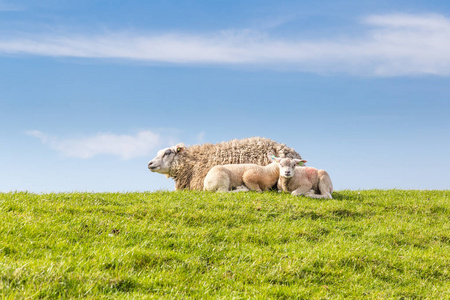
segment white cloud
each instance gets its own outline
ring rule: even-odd
[[[361,21],[367,30],[359,36],[345,36],[345,31],[338,37],[310,39],[281,39],[271,37],[264,33],[246,30],[238,31],[225,31],[203,35],[189,34],[166,34],[138,35],[127,33],[108,34],[93,36],[54,36],[16,37],[0,39],[0,53],[90,58],[124,59],[155,63],[237,65],[276,68],[323,73],[341,72],[361,75],[392,76],[430,74],[446,76],[450,75],[450,19],[440,15],[418,15],[395,14],[368,16]]]
[[[92,136],[77,138],[69,138],[63,139],[48,135],[36,130],[29,130],[26,134],[40,139],[45,144],[66,156],[84,158],[90,158],[96,155],[107,154],[115,155],[124,159],[128,159],[145,156],[152,155],[155,149],[161,145],[162,139],[160,135],[149,130],[141,131],[134,135],[119,135],[108,133],[102,133]]]

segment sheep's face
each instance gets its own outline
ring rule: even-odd
[[[280,176],[286,178],[290,178],[294,176],[295,172],[295,167],[301,165],[306,162],[306,160],[284,158],[276,160],[279,164],[280,172]]]
[[[178,144],[178,145],[158,151],[157,156],[148,163],[148,168],[150,171],[168,175],[170,170],[170,168],[177,154],[184,150],[185,148],[183,144]]]

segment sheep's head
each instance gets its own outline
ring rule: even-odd
[[[175,146],[159,150],[157,156],[148,163],[148,169],[153,172],[156,172],[162,174],[169,175],[170,168],[176,156],[186,148],[182,143]]]
[[[295,168],[296,166],[300,166],[307,162],[306,160],[297,159],[281,158],[275,158],[277,157],[273,158],[279,165],[280,171],[280,176],[286,178],[290,178],[294,176],[295,172]]]

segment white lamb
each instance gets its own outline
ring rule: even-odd
[[[234,190],[235,191],[246,191],[250,190],[260,192],[268,190],[276,185],[279,177],[279,167],[275,161],[267,166],[262,166],[255,164],[230,164],[214,166],[207,174],[204,181],[204,191],[215,191],[226,192]],[[273,159],[273,156],[269,154],[270,159]]]
[[[307,161],[306,160],[283,158],[275,158],[279,165],[279,170],[278,189],[286,192],[290,192],[294,195],[304,195],[308,197],[317,198],[332,199],[333,186],[329,174],[324,170],[320,170],[310,167],[300,166]]]

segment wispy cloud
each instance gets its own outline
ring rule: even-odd
[[[196,139],[198,144],[201,144],[205,142],[205,135],[206,135],[205,131],[201,131],[197,136],[197,138]]]
[[[450,19],[440,15],[420,15],[394,14],[392,15],[374,15],[364,18],[358,26],[364,26],[365,32],[359,36],[345,36],[345,31],[337,37],[317,37],[317,39],[278,39],[261,32],[245,30],[239,31],[224,31],[202,35],[174,33],[142,35],[122,33],[88,36],[63,35],[57,36],[39,35],[35,37],[9,38],[0,39],[0,53],[66,57],[122,59],[154,63],[237,65],[276,68],[323,73],[341,72],[360,75],[391,76],[430,74],[446,76],[450,75]]]
[[[27,135],[35,137],[41,140],[41,142],[49,146],[55,150],[66,156],[84,158],[90,158],[97,155],[106,154],[115,155],[125,159],[152,155],[156,148],[161,146],[163,140],[160,135],[149,130],[140,131],[134,135],[119,135],[108,133],[100,133],[96,135],[78,138],[59,138],[49,135],[37,130],[31,130],[26,132]]]
[[[0,1],[0,12],[7,12],[16,11],[20,11],[24,10],[24,7],[20,5],[10,3],[2,1]]]

